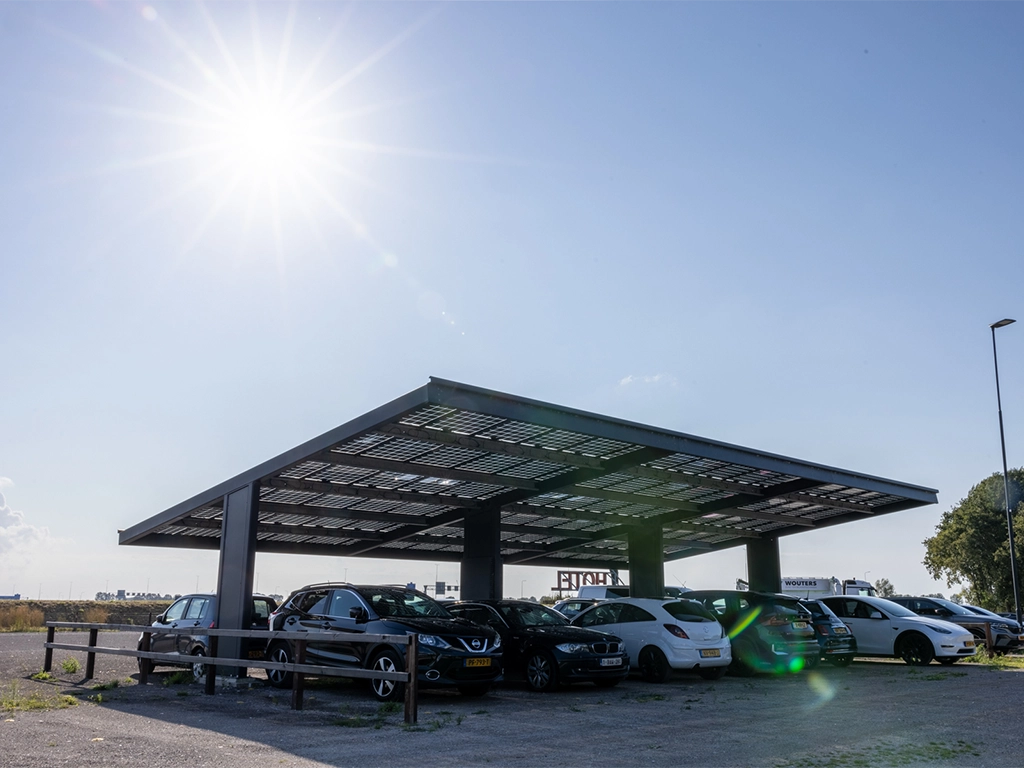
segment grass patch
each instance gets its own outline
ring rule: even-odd
[[[182,671],[177,671],[166,676],[163,681],[164,686],[184,684],[190,684],[194,681],[194,677],[191,671],[181,670]]]
[[[640,703],[644,703],[652,701],[664,701],[668,700],[668,696],[661,694],[624,694],[622,698],[625,700],[631,700]]]
[[[44,696],[38,693],[34,693],[26,695],[20,692],[16,683],[12,683],[0,693],[0,709],[4,712],[45,710],[66,708],[77,705],[78,701],[74,697],[63,694]]]
[[[857,768],[861,766],[878,765],[892,766],[913,765],[925,762],[960,762],[967,758],[976,758],[982,755],[976,746],[962,740],[950,743],[934,741],[924,744],[904,744],[896,745],[886,742],[866,748],[851,748],[828,755],[783,760],[776,763],[777,768]]]
[[[973,659],[973,663],[996,670],[1024,670],[1024,657],[1020,656],[998,655],[990,658],[985,654],[980,654]]]
[[[45,620],[43,611],[24,605],[0,604],[0,631],[9,632],[20,632],[41,629]]]
[[[100,684],[93,685],[91,689],[95,691],[111,690],[119,687],[122,683],[118,680],[114,680],[109,682]]]
[[[41,671],[30,676],[30,680],[41,681],[46,681],[53,680],[54,676],[48,672],[44,671]]]
[[[62,671],[66,674],[75,674],[81,670],[81,664],[75,657],[67,657],[62,660],[60,664]]]
[[[461,715],[453,719],[450,713],[438,713],[440,716],[416,725],[402,724],[403,729],[409,732],[432,732],[440,730],[445,727],[452,724],[459,725],[463,722],[463,716]]]

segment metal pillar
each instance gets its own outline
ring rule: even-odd
[[[225,496],[221,537],[220,560],[218,576],[218,603],[216,626],[222,629],[250,629],[258,518],[259,482],[254,482]],[[244,647],[242,638],[221,637],[218,652],[224,657],[242,659]],[[226,673],[240,678],[248,676],[246,668],[228,669]]]
[[[630,578],[630,597],[662,598],[665,594],[664,579],[663,531],[660,525],[638,526],[631,527],[628,536],[628,554]]]
[[[478,599],[501,598],[503,589],[500,526],[500,511],[496,509],[474,512],[466,516],[463,523],[464,537],[464,548],[460,574],[460,594],[463,599]]]
[[[767,537],[762,539],[751,540],[746,543],[747,567],[749,589],[753,591],[770,592],[779,592],[781,588],[781,570],[778,537]]]

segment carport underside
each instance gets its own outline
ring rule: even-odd
[[[778,537],[937,502],[935,490],[833,468],[434,378],[426,385],[120,533],[120,544],[220,550],[220,627],[242,626],[251,592],[256,551],[267,552],[461,562],[461,595],[466,598],[502,597],[502,564],[628,570],[634,596],[661,596],[664,585],[664,562],[746,544],[750,588],[776,591],[780,584]]]

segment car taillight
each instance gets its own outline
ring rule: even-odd
[[[818,633],[823,636],[827,636],[829,633],[829,629],[823,625],[815,625],[815,628]]]
[[[767,624],[771,626],[780,626],[787,625],[791,623],[792,619],[788,617],[779,615],[772,615],[767,619]]]
[[[682,628],[677,625],[671,624],[664,624],[665,629],[671,634],[676,637],[683,639],[689,639],[687,634]]]
[[[215,627],[216,622],[212,620],[209,626],[209,629],[213,629],[217,627]]]

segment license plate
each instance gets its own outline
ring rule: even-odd
[[[809,625],[806,621],[797,621],[792,623],[792,627],[795,629],[807,629]]]
[[[622,658],[616,657],[614,658],[603,658],[599,661],[601,666],[621,666],[622,662]]]
[[[721,656],[720,649],[705,649],[700,651],[700,657],[705,658],[717,658]]]
[[[466,658],[466,667],[487,667],[491,666],[491,659],[487,657]]]
[[[848,629],[845,627],[834,627],[833,630],[835,634],[848,634]]]
[[[264,659],[264,652],[261,650],[250,650],[248,653],[248,659]]]

